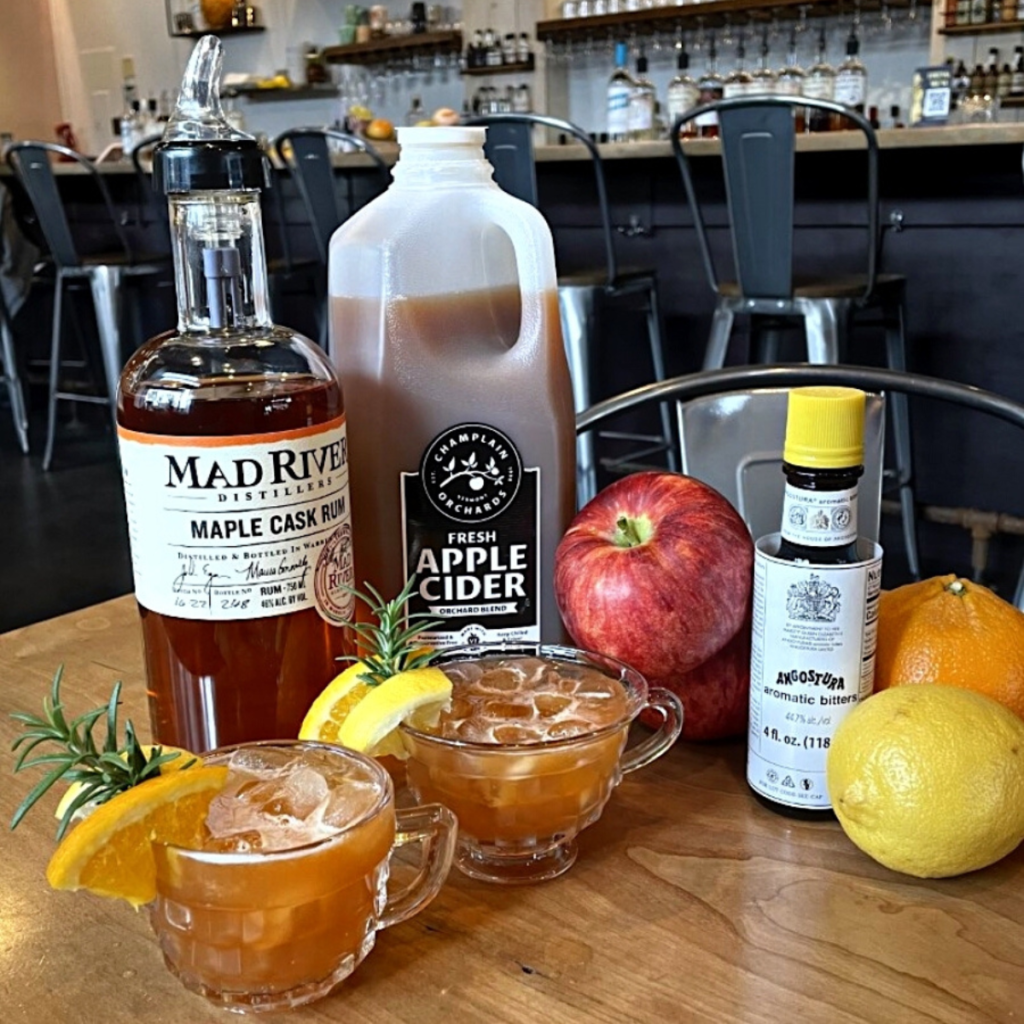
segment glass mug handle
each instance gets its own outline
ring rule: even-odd
[[[399,847],[414,843],[423,843],[421,867],[411,882],[395,893],[389,892],[388,899],[377,926],[380,930],[402,922],[419,912],[437,895],[449,872],[455,850],[457,834],[457,819],[449,809],[437,803],[396,810],[396,835],[390,858]]]
[[[684,710],[681,701],[675,693],[663,688],[656,687],[650,689],[645,709],[649,708],[659,714],[662,720],[657,730],[636,746],[626,751],[620,764],[622,774],[629,773],[650,763],[667,751],[680,735],[683,727]]]

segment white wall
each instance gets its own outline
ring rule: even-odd
[[[0,6],[0,132],[8,132],[17,137],[53,137],[53,126],[61,120],[61,106],[58,91],[49,14],[48,0],[9,0]]]
[[[121,57],[133,55],[141,94],[147,97],[177,86],[192,43],[167,36],[163,0],[50,0],[63,113],[74,124],[83,147],[96,151],[111,139],[110,120],[121,112]],[[518,84],[520,76],[463,79],[452,69],[425,75],[393,74],[376,82],[363,68],[336,69],[344,85],[344,98],[294,102],[242,102],[249,129],[273,135],[298,124],[328,124],[340,116],[342,104],[366,98],[375,114],[402,124],[413,95],[420,95],[428,112],[441,105],[459,108],[480,84]],[[869,103],[885,114],[892,103],[908,109],[912,69],[951,55],[972,64],[984,58],[989,45],[997,45],[1006,60],[1024,37],[1016,34],[975,37],[930,37],[928,8],[922,3],[916,21],[907,22],[905,10],[893,9],[895,27],[885,31],[877,10],[863,14],[862,56],[869,73]],[[257,0],[267,30],[260,34],[224,37],[226,70],[269,75],[281,68],[297,72],[302,44],[330,45],[336,42],[343,6],[340,0]],[[593,131],[604,131],[604,88],[612,63],[610,41],[602,40],[585,53],[576,45],[570,69],[558,63],[546,68],[545,49],[537,45],[538,69],[530,81],[536,108],[565,116]],[[557,16],[559,0],[465,0],[452,6],[461,18],[467,39],[476,28],[493,27],[498,33],[532,31],[537,20]],[[665,37],[661,50],[648,49],[651,76],[662,98],[675,67],[672,40]],[[842,59],[849,18],[830,24],[828,54],[834,64]],[[806,66],[813,62],[814,20],[800,39],[799,61]],[[704,68],[706,54],[698,51],[696,30],[686,33],[694,71]],[[778,66],[785,57],[786,24],[772,43],[772,64]],[[727,72],[734,62],[735,43],[720,45],[720,67]],[[407,0],[392,0],[388,6],[395,16],[407,16]],[[759,42],[748,40],[748,65],[755,60]]]

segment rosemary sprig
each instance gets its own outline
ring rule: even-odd
[[[366,603],[377,622],[373,623],[351,622],[347,623],[355,632],[364,653],[357,655],[341,656],[338,661],[363,661],[368,669],[358,677],[370,686],[376,686],[400,672],[427,667],[435,656],[435,652],[427,650],[416,651],[416,640],[422,633],[441,623],[426,613],[405,614],[405,607],[412,593],[415,581],[415,576],[409,578],[399,595],[391,601],[387,601],[369,582],[365,583],[367,594],[353,587],[345,588],[356,597]]]
[[[11,717],[23,724],[24,732],[13,742],[12,751],[21,748],[14,767],[15,773],[34,767],[49,768],[45,776],[33,787],[17,809],[9,826],[13,830],[46,792],[59,781],[81,784],[81,790],[65,811],[58,826],[57,841],[63,837],[78,811],[87,804],[105,802],[117,794],[161,773],[161,766],[181,756],[179,751],[164,753],[160,746],[154,746],[148,756],[139,741],[131,719],[125,722],[123,744],[118,739],[118,710],[122,683],[116,681],[107,704],[67,721],[60,695],[63,665],[57,669],[53,679],[50,694],[43,699],[43,717],[24,712],[13,712]],[[105,737],[98,747],[92,732],[101,718],[105,718]],[[55,750],[29,757],[40,745],[54,744]]]

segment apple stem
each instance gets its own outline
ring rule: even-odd
[[[636,519],[625,516],[620,516],[617,521],[614,542],[617,546],[630,548],[639,546],[645,543],[651,534],[650,523],[643,518]]]

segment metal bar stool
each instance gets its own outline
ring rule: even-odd
[[[482,125],[488,128],[485,152],[494,169],[494,179],[505,191],[539,208],[533,146],[533,128],[540,125],[571,137],[586,148],[594,171],[604,244],[604,264],[581,272],[559,275],[558,294],[564,339],[577,413],[591,404],[590,363],[592,340],[595,328],[594,315],[596,300],[640,299],[645,313],[653,375],[657,382],[666,378],[656,271],[652,268],[627,269],[619,266],[606,180],[600,154],[587,133],[572,123],[544,114],[492,114],[468,119],[467,125]],[[664,450],[670,469],[677,469],[677,447],[668,406],[660,409],[661,433],[657,436],[606,432],[601,435],[644,445],[624,456],[603,461],[608,470],[626,469]],[[577,441],[577,488],[579,505],[585,504],[597,492],[597,471],[594,435],[585,435]]]
[[[717,301],[703,364],[705,371],[723,367],[736,313],[750,316],[757,357],[764,362],[776,362],[779,327],[789,321],[803,321],[809,363],[838,364],[843,356],[847,334],[858,312],[872,309],[885,333],[888,368],[905,371],[904,305],[905,277],[877,272],[881,238],[879,225],[878,146],[874,131],[863,116],[837,103],[803,97],[758,96],[733,98],[693,108],[677,119],[671,130],[672,144],[692,212],[706,272]],[[795,112],[808,107],[824,110],[864,133],[867,154],[865,272],[857,275],[795,279],[793,273],[794,174]],[[713,113],[719,121],[736,280],[719,280],[680,132],[684,125]],[[889,474],[891,488],[898,489],[905,547],[911,576],[920,577],[912,474],[911,439],[907,396],[897,392],[891,399],[896,472]]]
[[[90,160],[69,148],[54,143],[27,141],[12,144],[7,150],[6,159],[31,203],[55,269],[53,320],[50,357],[47,437],[43,460],[44,471],[51,466],[57,421],[57,404],[61,401],[107,404],[115,411],[118,382],[124,359],[120,326],[122,287],[126,280],[165,272],[167,259],[149,260],[137,258],[116,213],[110,194],[102,177]],[[87,282],[92,296],[99,338],[106,395],[85,394],[62,390],[60,381],[64,292],[66,283],[77,279]],[[103,202],[116,246],[113,252],[87,256],[80,255],[74,240],[50,161],[50,154],[63,156],[74,162],[89,175]]]

